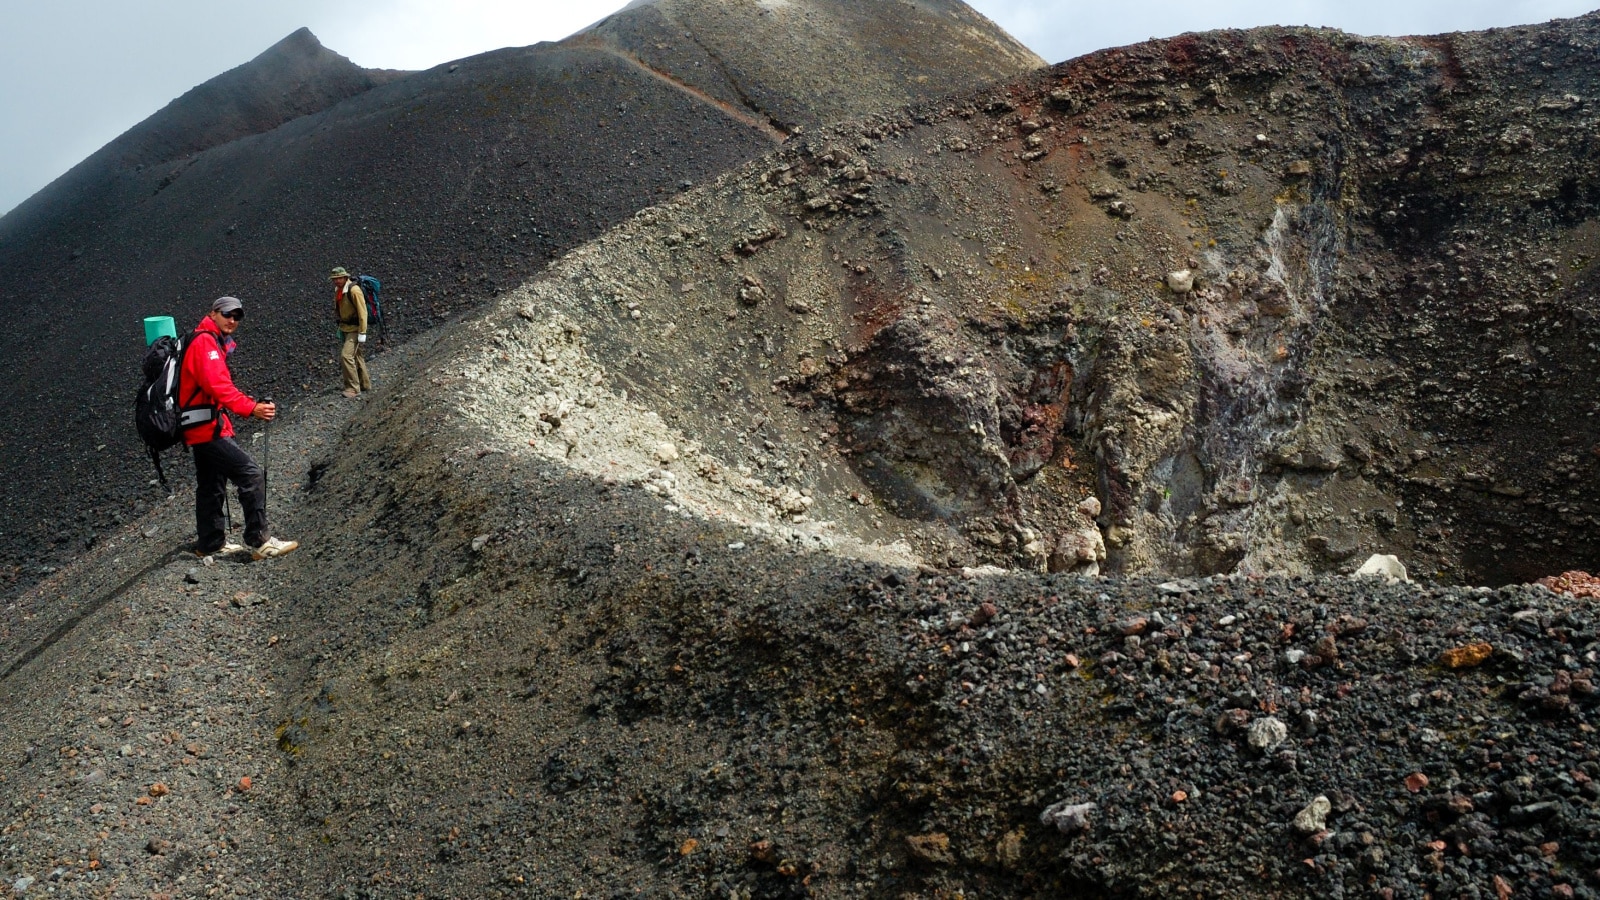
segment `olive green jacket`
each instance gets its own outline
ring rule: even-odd
[[[368,307],[362,290],[352,278],[347,281],[344,290],[337,293],[335,298],[337,310],[339,330],[344,333],[366,334],[368,329]]]

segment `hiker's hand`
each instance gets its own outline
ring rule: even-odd
[[[251,417],[266,421],[270,421],[276,416],[276,407],[274,403],[268,402],[262,402],[256,404],[252,412]]]
[[[367,340],[367,334],[358,334],[357,339],[359,343],[365,343]]]

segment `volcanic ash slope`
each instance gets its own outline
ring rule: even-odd
[[[1575,165],[1590,141],[1595,17],[1545,27],[1400,42],[1280,29],[1186,36],[1095,55],[968,98],[829,129],[626,222],[476,317],[440,331],[405,373],[389,373],[337,441],[307,455],[293,522],[308,546],[268,568],[276,641],[239,642],[269,656],[275,695],[236,707],[276,737],[275,764],[243,801],[227,781],[196,793],[252,817],[247,853],[166,860],[175,876],[249,857],[288,895],[1091,896],[1585,896],[1600,890],[1600,761],[1592,747],[1600,632],[1591,604],[1532,587],[1462,588],[1283,573],[1339,571],[1366,549],[1403,549],[1430,567],[1496,576],[1585,554],[1589,383],[1567,377],[1591,358],[1593,170]],[[103,736],[28,757],[7,784],[93,791]],[[207,683],[175,680],[154,685],[139,714],[189,713]],[[6,826],[10,838],[49,823],[74,848],[71,817],[23,802]],[[153,730],[141,739],[180,772],[179,736]],[[1506,432],[1480,411],[1515,402],[1525,428]],[[1516,529],[1532,540],[1513,552],[1482,543]]]
[[[1453,588],[1212,568],[1328,570],[1349,557],[1294,531],[1316,514],[1308,499],[1380,491],[1442,519],[1510,495],[1446,493],[1425,473],[1398,480],[1390,452],[1418,464],[1468,432],[1405,375],[1369,304],[1399,303],[1423,282],[1402,276],[1445,223],[1385,217],[1376,203],[1437,197],[1427,179],[1385,181],[1382,151],[1403,100],[1412,122],[1433,103],[1496,103],[1451,79],[1500,65],[1509,41],[1549,47],[1555,72],[1594,20],[1539,29],[1405,43],[1289,29],[1193,36],[1105,53],[979,97],[833,129],[635,218],[445,335],[409,382],[389,388],[357,421],[343,450],[318,462],[308,507],[318,533],[360,535],[363,552],[309,549],[290,586],[312,622],[283,647],[299,673],[286,688],[280,735],[295,793],[272,795],[274,815],[312,882],[429,885],[439,890],[632,891],[750,896],[1097,896],[1323,896],[1596,891],[1599,761],[1590,747],[1600,633],[1589,605],[1537,588]],[[1476,187],[1451,196],[1459,223],[1512,213],[1514,229],[1473,237],[1486,246],[1536,247],[1584,235],[1514,199]],[[1558,274],[1526,319],[1569,314],[1585,302],[1583,267]],[[1467,343],[1494,340],[1429,296],[1410,320]],[[1418,426],[1413,449],[1380,430],[1328,443],[1356,410]],[[1196,549],[1173,538],[1177,502],[1218,523]],[[1524,174],[1570,153],[1570,139],[1531,147]],[[1468,154],[1500,126],[1487,119],[1439,154]],[[1176,572],[1111,580],[1081,576],[1094,565]],[[1294,93],[1296,111],[1264,129],[1266,104]],[[1240,470],[1270,478],[1281,504],[1234,477]],[[1374,152],[1339,156],[1359,136]],[[1397,381],[1376,393],[1362,372]],[[1486,290],[1470,308],[1510,299]]]
[[[126,417],[143,316],[167,314],[187,329],[217,295],[239,295],[252,313],[234,373],[248,390],[290,401],[312,397],[336,378],[325,272],[336,263],[383,279],[388,339],[406,340],[519,284],[558,257],[642,209],[770,150],[796,130],[1014,77],[1044,63],[963,3],[944,0],[880,3],[809,0],[763,3],[662,0],[626,8],[564,41],[498,50],[411,73],[363,71],[301,30],[251,61],[183,95],[0,220],[0,302],[14,326],[0,341],[0,375],[17,388],[0,397],[0,417],[19,423],[15,435],[0,441],[0,467],[17,476],[0,482],[0,586],[26,584],[149,509],[148,465]],[[98,304],[94,321],[67,323],[57,313],[61,283]],[[60,409],[84,420],[62,429]]]

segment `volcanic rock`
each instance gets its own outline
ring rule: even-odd
[[[1037,535],[1057,535],[1054,567],[1065,570],[1100,554],[1078,520],[1076,497],[1096,497],[1107,572],[1188,574],[1350,571],[1348,559],[1391,555],[1434,577],[1500,583],[1547,574],[1599,552],[1584,484],[1599,472],[1591,380],[1577,374],[1597,357],[1591,259],[1600,256],[1581,107],[1532,114],[1534,141],[1514,168],[1503,162],[1493,110],[1534,109],[1553,90],[1583,98],[1600,88],[1581,48],[1597,27],[1593,16],[1545,27],[1411,41],[1368,41],[1332,32],[1285,29],[1193,35],[1095,54],[976,95],[808,132],[771,157],[637,218],[528,286],[528,300],[585,327],[587,353],[618,370],[635,398],[657,409],[678,409],[674,391],[727,399],[709,422],[682,408],[674,422],[736,465],[759,468],[770,463],[750,434],[793,447],[818,430],[839,436],[784,475],[816,484],[823,516],[903,534],[925,559],[1025,569],[1037,565]],[[703,362],[691,371],[639,338],[668,329]],[[1136,220],[1106,219],[1095,206],[1110,194],[1137,199]],[[1504,47],[1541,47],[1540,75],[1521,77]],[[1560,172],[1572,188],[1528,193],[1505,186]],[[828,502],[853,493],[876,497],[873,515]],[[1075,152],[1025,160],[1033,137]],[[1317,158],[1316,174],[1285,183],[1285,166]],[[1178,294],[1163,279],[1183,269],[1204,276]],[[807,315],[753,295],[800,298]],[[1202,192],[1220,170],[1237,190]],[[1498,175],[1455,175],[1466,165],[1496,165]],[[1050,98],[1065,89],[1075,97],[1071,113]],[[1137,104],[1164,101],[1154,120]],[[774,236],[745,253],[750,234]],[[1527,284],[1544,285],[1530,307]],[[670,309],[648,298],[678,296]]]
[[[498,298],[373,360],[380,386],[363,404],[313,403],[273,435],[294,476],[272,480],[278,519],[306,540],[297,554],[261,563],[217,563],[186,584],[191,558],[151,537],[187,529],[184,503],[157,504],[19,598],[0,638],[5,877],[55,869],[88,894],[110,866],[140,895],[205,888],[257,896],[1039,896],[1582,896],[1600,891],[1594,673],[1600,626],[1582,598],[1516,582],[1520,572],[1594,571],[1586,494],[1593,381],[1571,376],[1590,360],[1594,191],[1588,117],[1600,16],[1532,28],[1390,41],[1298,28],[1190,35],[1105,52],[971,92],[826,126],[630,218]],[[1093,521],[1117,578],[1033,571],[1043,546]],[[1420,583],[1346,577],[1352,560],[1383,551],[1408,560]],[[1108,218],[1092,184],[1112,185],[1134,216]],[[1184,267],[1203,273],[1197,291],[1172,294],[1163,276]],[[740,304],[746,277],[783,302]],[[472,60],[433,78],[474,78]],[[232,606],[241,590],[273,602]]]

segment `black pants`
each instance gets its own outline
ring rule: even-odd
[[[196,501],[197,550],[203,553],[215,552],[223,547],[227,538],[224,506],[228,481],[236,486],[244,517],[246,546],[258,547],[270,537],[266,512],[266,482],[264,469],[231,438],[219,438],[192,446],[197,478]]]

